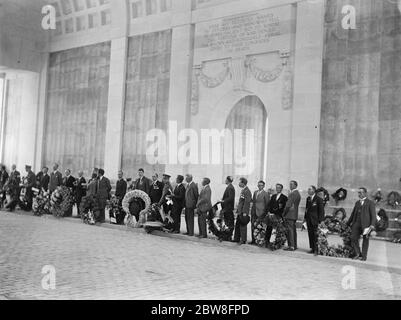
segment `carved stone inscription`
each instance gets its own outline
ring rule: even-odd
[[[251,47],[268,43],[271,37],[280,35],[280,23],[279,18],[272,13],[253,13],[226,18],[209,25],[204,36],[206,46],[207,46],[211,52],[222,51],[229,53],[235,53],[249,51]]]

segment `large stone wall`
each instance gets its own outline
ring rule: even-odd
[[[379,187],[386,189],[398,189],[401,175],[401,103],[401,74],[400,70],[401,30],[401,17],[395,1],[371,0],[358,1],[328,0],[326,4],[325,25],[325,52],[323,60],[323,70],[320,161],[319,184],[331,188],[342,186],[354,188],[364,185],[371,189]],[[356,29],[346,30],[341,27],[342,16],[341,9],[346,3],[356,7]]]

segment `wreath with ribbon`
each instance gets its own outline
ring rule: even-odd
[[[100,212],[100,208],[98,204],[98,202],[95,196],[93,195],[89,195],[82,198],[80,206],[80,210],[82,221],[86,224],[94,225],[95,223],[95,215]]]
[[[50,211],[54,216],[59,217],[63,217],[65,214],[67,212],[72,208],[74,201],[72,194],[69,188],[68,188],[64,186],[60,186],[51,194],[50,201]]]
[[[346,223],[346,222],[335,217],[327,218],[319,224],[318,231],[318,254],[320,255],[336,257],[341,257],[348,258],[354,256],[354,251],[351,245],[351,229]],[[342,240],[344,245],[336,245],[338,246],[329,245],[328,238],[329,232],[334,233],[338,233]]]
[[[38,195],[34,198],[32,206],[33,212],[35,216],[41,216],[46,214],[50,214],[50,205],[51,207],[50,201],[50,197],[48,193],[44,193]]]
[[[151,205],[151,201],[148,195],[144,191],[136,189],[137,190],[129,191],[124,197],[122,203],[122,207],[126,214],[126,216],[124,220],[124,224],[128,227],[128,226],[137,228],[142,226],[146,221],[146,217]]]
[[[232,236],[233,228],[231,228],[226,225],[225,226],[224,218],[221,217],[221,210],[220,212],[220,216],[218,217],[217,218],[218,207],[219,203],[217,203],[209,210],[208,217],[208,224],[209,232],[216,236],[217,237],[219,241],[230,241]]]

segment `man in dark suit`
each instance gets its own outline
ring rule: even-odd
[[[86,196],[87,187],[86,182],[86,180],[83,175],[83,171],[81,169],[78,173],[78,177],[74,183],[75,189],[76,199],[75,197],[77,207],[78,217],[81,217],[80,206],[82,199],[82,198]]]
[[[63,185],[70,189],[70,191],[74,191],[75,190],[75,186],[74,183],[76,179],[71,175],[71,173],[70,169],[66,169],[65,172],[65,177],[63,179]]]
[[[296,181],[290,181],[290,191],[286,205],[283,214],[284,222],[288,231],[287,232],[287,237],[288,247],[284,248],[284,250],[289,251],[293,251],[297,249],[297,239],[296,226],[296,222],[298,218],[298,213],[299,205],[301,198],[299,191],[297,190],[298,184]]]
[[[32,210],[33,197],[33,193],[32,188],[34,188],[36,184],[36,175],[33,173],[32,168],[30,165],[26,165],[25,167],[27,174],[27,175],[24,180],[25,192],[25,196],[27,204],[25,208],[24,209],[28,211]]]
[[[171,204],[167,203],[168,202],[167,197],[170,198],[169,196],[173,193],[173,189],[171,184],[170,181],[171,176],[167,174],[163,174],[162,183],[163,181],[163,187],[162,196],[159,201],[158,206],[163,208],[164,215],[168,215],[171,211]]]
[[[149,196],[152,204],[156,203],[160,203],[159,202],[162,196],[163,190],[163,184],[162,182],[158,180],[158,174],[156,173],[155,172],[152,176],[152,183],[150,186]]]
[[[367,188],[361,187],[358,192],[358,196],[360,200],[356,202],[350,217],[347,223],[352,228],[351,241],[352,246],[355,252],[355,256],[354,259],[358,259],[366,262],[368,250],[369,244],[369,236],[371,231],[373,230],[376,223],[376,214],[375,203],[371,200],[367,198]],[[359,245],[359,239],[361,235],[363,235],[362,254]]]
[[[323,221],[324,217],[324,204],[322,199],[316,193],[316,187],[311,185],[308,189],[308,197],[306,201],[305,219],[307,226],[310,248],[312,250],[308,253],[313,253],[315,256],[318,255],[318,248],[317,244],[318,236],[318,225]]]
[[[227,176],[225,182],[227,186],[224,192],[222,200],[220,201],[222,208],[222,214],[226,225],[232,232],[234,229],[234,215],[233,210],[234,212],[235,194],[235,189],[233,185],[232,186],[233,179],[231,176]]]
[[[193,181],[193,177],[191,174],[187,174],[185,179],[187,183],[185,195],[185,217],[187,233],[186,234],[190,236],[194,236],[194,210],[195,210],[199,195],[198,189],[197,185]]]
[[[115,195],[119,200],[119,204],[121,205],[124,197],[127,192],[127,183],[123,177],[123,171],[120,170],[118,173],[118,179],[116,183],[116,188]]]
[[[75,196],[75,184],[76,180],[71,174],[71,173],[70,169],[66,169],[65,172],[65,176],[63,179],[63,186],[67,187],[70,190],[71,194]],[[65,214],[66,217],[71,217],[72,215],[72,208],[73,210],[72,206]]]
[[[43,167],[41,172],[40,172],[36,175],[37,185],[40,190],[46,192],[48,191],[49,181],[50,181],[50,177],[48,173],[48,169],[47,167]]]
[[[99,213],[98,211],[97,217],[95,217],[96,221],[101,223],[105,222],[105,209],[107,202],[110,198],[111,186],[110,182],[108,178],[104,177],[104,173],[105,173],[103,169],[99,169],[98,171],[98,175],[96,189],[96,197],[100,211]]]
[[[247,185],[248,182],[247,179],[242,177],[239,182],[239,186],[242,190],[241,191],[240,197],[237,209],[237,218],[235,226],[234,241],[242,244],[246,244],[247,238],[247,225],[250,220],[249,214],[252,200],[252,194]]]
[[[212,208],[211,197],[210,178],[203,178],[202,183],[202,187],[200,191],[196,207],[196,212],[198,216],[198,223],[199,233],[198,238],[207,238],[207,227],[206,225],[207,215],[210,209]]]
[[[134,181],[133,185],[133,189],[136,189],[141,190],[148,194],[149,194],[150,188],[150,184],[151,184],[150,180],[146,177],[144,175],[144,169],[140,168],[138,171],[138,178]]]
[[[181,214],[183,209],[185,205],[185,188],[183,184],[184,177],[182,175],[178,175],[176,179],[176,181],[177,185],[175,187],[171,196],[169,196],[170,198],[173,202],[172,206],[171,215],[174,221],[173,224],[173,229],[170,231],[173,233],[180,233],[181,219]]]
[[[20,172],[16,170],[16,166],[14,163],[11,167],[11,171],[7,182],[6,183],[5,187],[8,191],[10,195],[10,202],[8,203],[7,204],[5,208],[11,210],[9,211],[14,211],[15,208],[19,201],[20,193],[20,189],[21,177]]]
[[[53,171],[50,175],[49,188],[49,192],[51,193],[57,189],[57,187],[61,186],[63,183],[62,175],[58,170],[59,165],[56,162],[53,166]]]
[[[268,211],[268,205],[270,201],[270,194],[264,190],[265,186],[265,181],[258,181],[258,189],[254,192],[252,200],[251,219],[251,224],[252,240],[251,244],[255,244],[254,230],[260,221],[263,221]]]
[[[288,199],[286,195],[282,194],[283,186],[283,185],[279,183],[277,184],[276,185],[276,194],[272,195],[268,207],[269,217],[277,219],[275,220],[280,220],[283,218],[283,214],[286,203]],[[265,237],[266,247],[270,247],[270,240],[274,225],[270,224],[269,224],[266,229],[266,233]]]

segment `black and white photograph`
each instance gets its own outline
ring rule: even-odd
[[[0,0],[0,297],[0,301],[120,300],[147,304],[140,314],[159,319],[214,315],[247,319],[256,312],[251,302],[294,300],[401,300],[401,0]]]

